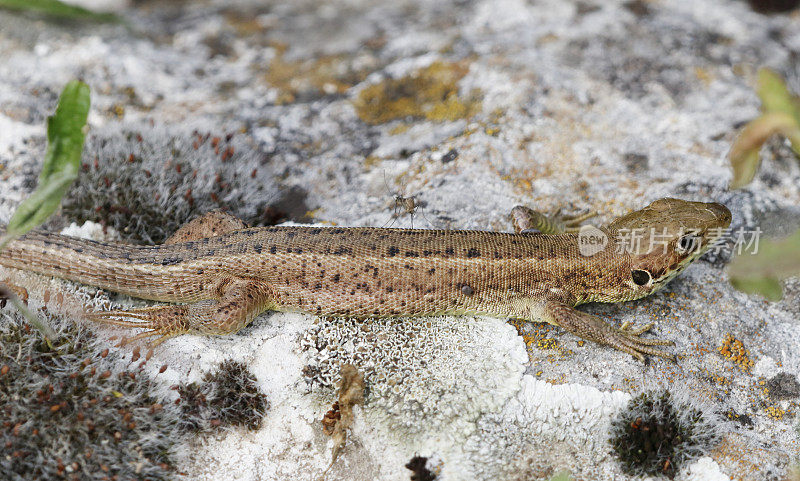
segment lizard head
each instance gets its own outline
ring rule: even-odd
[[[681,272],[686,266],[706,252],[725,232],[731,221],[731,213],[723,204],[715,203],[695,202],[672,198],[666,198],[655,201],[641,210],[633,212],[617,219],[608,226],[617,243],[617,248],[628,254],[630,261],[628,277],[623,286],[629,300],[646,296],[662,287],[670,280]]]

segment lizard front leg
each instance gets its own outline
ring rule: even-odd
[[[155,346],[167,339],[183,334],[222,335],[236,332],[245,326],[260,313],[274,307],[270,287],[261,280],[252,279],[226,278],[220,282],[217,299],[202,300],[191,304],[150,307],[87,313],[87,317],[91,320],[113,325],[146,329],[146,331],[126,340],[128,342],[154,336],[160,336],[150,344]]]
[[[618,329],[611,326],[597,316],[580,311],[560,300],[545,300],[542,312],[542,320],[560,327],[582,338],[626,352],[644,362],[644,354],[662,357],[674,361],[675,356],[652,346],[659,346],[674,345],[672,341],[642,338],[640,335],[652,328],[653,324],[648,324],[637,329],[631,329],[629,323],[625,323]]]
[[[552,235],[578,231],[582,222],[597,215],[597,212],[590,212],[578,215],[570,216],[564,216],[559,213],[552,215],[548,215],[524,206],[517,206],[512,209],[510,216],[515,233],[540,233]]]

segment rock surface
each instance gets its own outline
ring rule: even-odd
[[[159,242],[186,220],[211,209],[224,208],[259,226],[288,220],[335,225],[510,230],[506,214],[517,203],[545,210],[599,210],[603,222],[663,196],[722,202],[734,213],[732,232],[786,234],[800,226],[800,165],[782,141],[769,142],[757,180],[745,190],[729,191],[726,154],[741,125],[757,115],[759,103],[753,89],[756,69],[766,65],[779,71],[800,92],[797,58],[800,36],[797,14],[764,16],[741,1],[452,0],[438,1],[144,2],[112,2],[127,26],[68,21],[0,10],[0,222],[34,188],[45,147],[45,122],[65,82],[80,77],[92,87],[92,106],[82,175],[49,228],[90,221],[115,229],[126,242]],[[179,470],[193,479],[320,479],[331,462],[331,446],[319,423],[335,398],[339,363],[352,362],[365,373],[369,392],[342,453],[326,474],[329,480],[402,480],[412,475],[404,466],[415,454],[429,459],[425,467],[445,479],[546,479],[564,469],[578,479],[630,479],[609,443],[611,424],[635,395],[667,389],[676,401],[703,413],[703,427],[717,431],[719,439],[677,470],[676,479],[782,479],[799,455],[797,420],[800,367],[800,285],[788,281],[784,300],[773,304],[731,289],[724,268],[737,246],[735,233],[719,252],[708,254],[657,295],[631,303],[585,308],[616,321],[655,322],[654,333],[676,342],[677,365],[656,359],[645,365],[619,352],[582,342],[554,327],[471,317],[400,321],[358,321],[272,313],[262,315],[240,335],[212,338],[185,337],[166,342],[144,370],[165,384],[192,379],[227,357],[249,364],[272,405],[259,432],[230,431],[199,439],[181,449]],[[423,205],[412,215],[397,207],[396,197],[413,197]],[[167,362],[171,368],[159,377],[156,368]]]

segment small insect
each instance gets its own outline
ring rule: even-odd
[[[393,218],[396,219],[405,215],[410,215],[411,228],[413,228],[414,218],[418,211],[428,221],[421,209],[427,204],[422,201],[418,201],[415,196],[407,197],[398,194],[394,194],[394,207]]]
[[[407,215],[410,217],[411,228],[414,229],[414,217],[419,212],[431,226],[432,224],[424,214],[423,209],[427,204],[423,201],[417,200],[417,196],[405,196],[398,192],[392,194],[393,198],[389,204],[389,208],[393,209],[392,220],[382,227],[391,227],[396,221],[400,217]],[[384,172],[384,183],[387,189],[389,189]]]

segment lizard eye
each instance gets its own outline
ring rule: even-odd
[[[678,241],[676,250],[681,254],[685,254],[691,252],[695,250],[699,247],[701,239],[699,235],[693,233],[689,233],[681,237]]]
[[[646,285],[650,281],[651,277],[650,273],[645,270],[635,269],[637,270],[632,270],[632,279],[634,283],[640,286]]]

